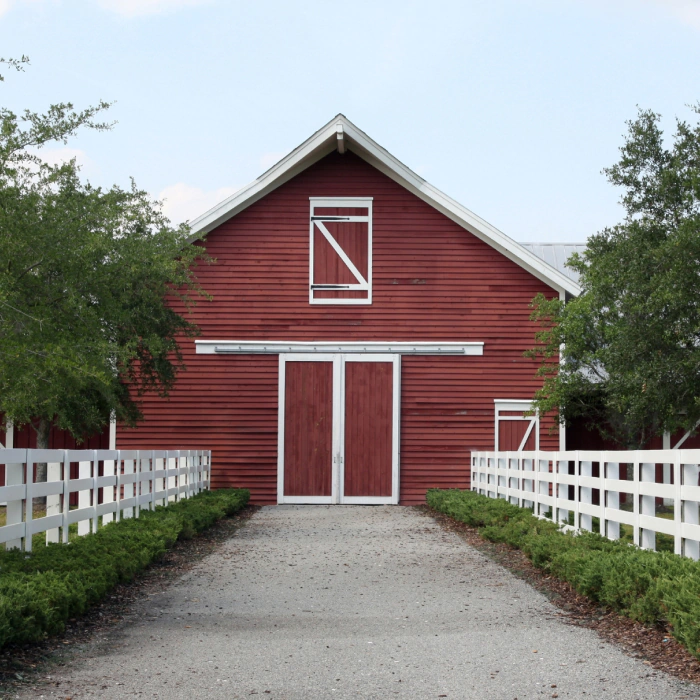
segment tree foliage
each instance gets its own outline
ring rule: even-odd
[[[637,448],[662,431],[692,430],[700,419],[700,125],[678,121],[671,145],[665,146],[658,113],[640,111],[636,120],[631,121],[619,162],[604,171],[611,183],[624,189],[621,202],[626,212],[623,222],[590,237],[584,255],[574,256],[568,264],[580,273],[581,295],[567,303],[538,296],[533,302],[533,318],[544,326],[537,338],[541,345],[531,352],[544,358],[539,372],[544,378],[543,388],[537,393],[536,404],[541,412],[556,411],[562,420],[581,418],[624,446]],[[562,363],[555,363],[561,349]],[[700,115],[700,105],[693,110]]]
[[[150,389],[166,394],[172,387],[182,363],[178,338],[196,335],[197,327],[173,307],[187,308],[202,294],[193,272],[197,259],[203,257],[203,248],[188,244],[189,230],[185,225],[174,228],[163,214],[160,205],[135,186],[104,189],[83,181],[76,161],[51,166],[41,159],[41,148],[53,142],[65,142],[81,128],[105,130],[111,126],[96,120],[110,106],[103,102],[79,112],[69,103],[53,105],[43,114],[26,111],[20,115],[0,107],[0,410],[16,424],[31,423],[40,429],[40,443],[45,443],[51,423],[79,437],[101,430],[114,412],[119,420],[134,424],[140,417],[139,396]],[[11,66],[22,69],[22,62],[11,62]]]

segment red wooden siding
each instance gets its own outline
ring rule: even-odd
[[[109,449],[109,427],[107,426],[100,434],[85,438],[80,444],[67,431],[51,428],[49,436],[49,449]],[[13,437],[14,447],[20,449],[36,449],[36,432],[28,424],[20,428],[15,428]],[[0,465],[0,486],[5,486],[5,465]],[[70,496],[70,505],[77,505],[78,496],[76,492]],[[75,467],[71,466],[71,478],[78,478],[78,468],[76,464]],[[5,432],[2,430],[0,438],[5,445]],[[0,420],[3,418],[0,413]]]
[[[566,429],[566,444],[568,450],[618,450],[626,448],[610,439],[604,439],[597,430],[589,428],[585,421],[581,419],[577,419],[567,424]],[[686,439],[679,449],[700,449],[700,432]],[[650,450],[663,449],[663,436],[657,435],[650,439],[644,448]],[[684,435],[685,431],[678,431],[671,436],[670,444],[673,449]]]
[[[531,399],[540,382],[535,377],[536,363],[522,355],[532,345],[536,327],[529,319],[528,302],[539,292],[555,295],[548,286],[351,153],[329,155],[210,233],[205,246],[217,263],[198,268],[199,279],[214,301],[200,303],[193,315],[205,339],[278,340],[425,340],[484,341],[484,357],[403,357],[401,384],[401,503],[421,503],[427,488],[437,486],[468,487],[470,450],[494,448],[494,399]],[[149,396],[144,402],[145,422],[138,430],[118,430],[117,447],[213,448],[214,486],[250,486],[254,503],[275,503],[277,462],[277,356],[194,355],[194,342],[185,339],[183,346],[188,371],[182,374],[168,401]],[[373,303],[369,305],[309,305],[309,200],[311,196],[373,197]],[[541,420],[541,449],[557,449],[558,436],[549,433],[550,420]]]
[[[393,407],[393,363],[375,362],[348,362],[345,366],[345,445],[344,468],[344,495],[349,496],[392,496],[392,429]]]
[[[286,362],[284,470],[284,494],[290,496],[330,496],[332,491],[333,368],[332,362]]]
[[[109,427],[107,426],[100,434],[87,437],[80,443],[66,431],[55,428],[51,428],[49,436],[49,449],[69,449],[73,450],[92,449],[109,449]],[[14,447],[23,449],[27,448],[36,449],[36,432],[28,424],[19,429],[15,429],[14,438]]]

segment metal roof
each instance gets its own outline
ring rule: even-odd
[[[578,284],[580,274],[566,266],[566,262],[573,253],[582,253],[586,248],[586,244],[530,243],[522,243],[521,245],[551,266]]]

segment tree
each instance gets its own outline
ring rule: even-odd
[[[103,189],[82,181],[76,160],[51,167],[40,159],[41,148],[50,142],[65,142],[82,127],[103,130],[111,127],[95,120],[109,105],[104,102],[79,112],[69,103],[52,105],[44,115],[26,111],[20,116],[7,109],[0,109],[0,409],[16,426],[29,423],[37,430],[37,446],[47,448],[51,425],[67,430],[78,439],[103,429],[112,416],[133,426],[140,418],[140,398],[146,390],[167,394],[183,364],[178,339],[195,335],[199,329],[181,313],[204,294],[193,274],[197,259],[207,258],[201,247],[190,244],[188,226],[172,227],[155,201],[136,187]],[[24,61],[9,62],[11,67],[22,69]]]
[[[693,430],[700,419],[700,125],[678,121],[671,146],[665,147],[658,114],[640,110],[636,120],[628,122],[629,130],[618,163],[604,171],[611,183],[624,189],[621,202],[627,212],[623,222],[590,237],[584,255],[572,257],[568,264],[580,273],[581,295],[565,304],[539,295],[533,301],[533,317],[544,329],[536,335],[541,344],[529,353],[543,358],[539,373],[545,380],[535,402],[540,412],[554,411],[563,422],[580,418],[626,447],[640,447],[662,431]],[[700,115],[700,104],[693,110]],[[556,363],[561,349],[561,364]]]

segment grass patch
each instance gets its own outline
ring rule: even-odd
[[[523,551],[534,565],[571,584],[576,591],[633,619],[649,625],[666,624],[675,638],[700,660],[700,563],[668,552],[654,552],[638,549],[624,542],[609,540],[595,533],[567,534],[560,531],[556,524],[536,518],[529,510],[520,508],[501,499],[493,499],[468,491],[432,489],[428,491],[427,502],[429,506],[457,520],[479,529],[482,536],[491,541],[505,543]]]
[[[106,595],[116,584],[129,581],[139,572],[158,559],[179,539],[189,539],[225,516],[234,514],[243,508],[249,500],[249,491],[242,489],[223,489],[203,492],[191,498],[151,511],[141,511],[140,517],[106,525],[96,533],[76,538],[67,545],[53,544],[40,547],[30,554],[16,550],[0,552],[0,648],[10,644],[35,642],[63,630],[68,620],[82,614]]]

